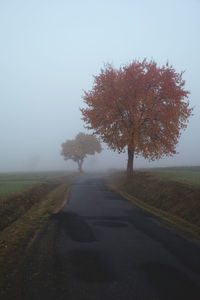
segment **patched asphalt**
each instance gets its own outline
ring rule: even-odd
[[[199,245],[185,238],[152,215],[139,209],[115,192],[111,191],[105,186],[103,178],[99,175],[90,174],[84,176],[72,185],[70,193],[70,201],[59,213],[51,217],[47,226],[25,260],[18,278],[16,286],[16,299],[39,300],[47,299],[86,300],[111,300],[158,299],[169,300],[186,299],[191,300],[200,298],[200,249]]]

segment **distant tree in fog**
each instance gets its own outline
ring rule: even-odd
[[[110,148],[119,152],[128,151],[127,176],[133,176],[133,167],[134,155],[141,155],[145,158],[152,160],[158,159],[164,156],[170,156],[176,153],[175,147],[181,134],[181,130],[185,128],[192,111],[187,100],[189,93],[184,87],[185,83],[182,77],[183,72],[177,73],[172,66],[166,65],[160,67],[152,60],[148,63],[146,59],[141,62],[136,60],[115,70],[112,65],[108,64],[101,70],[99,75],[94,76],[94,83],[91,91],[84,93],[83,98],[87,107],[82,109],[83,119],[87,124],[86,128],[93,129],[94,133],[100,136],[103,141],[107,143]]]
[[[63,155],[65,160],[71,159],[72,160],[78,164],[78,168],[81,173],[82,171],[82,166],[83,162],[87,155],[94,155],[96,151],[99,154],[102,150],[100,143],[97,138],[93,135],[81,133],[79,133],[74,140],[68,140],[61,145],[62,148],[61,155]]]

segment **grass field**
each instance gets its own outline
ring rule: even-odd
[[[51,179],[55,178],[59,176],[63,176],[67,172],[40,172],[36,173],[0,173],[0,198],[18,193],[23,192],[31,187],[36,184],[40,183],[44,183]]]
[[[39,182],[33,181],[27,181],[9,182],[1,182],[0,180],[0,197],[4,197],[10,195],[25,191],[26,190],[34,185]]]
[[[157,175],[162,178],[169,179],[167,180],[175,181],[187,184],[196,186],[200,186],[200,166],[197,166],[193,167],[174,167],[162,168],[158,168],[146,169],[145,171],[151,172]]]

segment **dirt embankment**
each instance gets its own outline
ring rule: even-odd
[[[160,178],[157,176],[149,172],[135,172],[135,173],[132,179],[127,179],[125,173],[119,172],[121,173],[113,173],[108,180],[108,181],[116,186],[119,190],[137,198],[137,199],[141,200],[151,206],[183,219],[195,225],[200,226],[200,188],[190,185],[164,179]]]

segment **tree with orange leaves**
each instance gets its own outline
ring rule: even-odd
[[[164,156],[170,156],[176,153],[176,148],[182,129],[186,128],[189,116],[192,114],[192,108],[189,108],[189,103],[188,99],[189,91],[184,89],[185,82],[182,78],[183,72],[179,73],[175,71],[173,67],[167,64],[160,67],[152,59],[149,63],[145,58],[142,62],[135,60],[130,64],[122,66],[118,70],[109,64],[104,67],[97,76],[94,76],[94,84],[90,92],[84,92],[83,98],[87,107],[81,109],[83,120],[87,123],[86,128],[91,129],[107,143],[110,148],[119,152],[124,152],[127,148],[128,154],[127,173],[128,177],[133,175],[133,167],[134,155],[141,155],[145,158],[152,160],[158,159]]]
[[[68,140],[60,146],[62,146],[61,156],[62,155],[63,155],[65,160],[71,159],[78,164],[79,173],[80,172],[82,172],[82,166],[83,162],[87,155],[94,155],[96,151],[97,153],[101,152],[102,150],[100,143],[94,135],[79,133],[74,140]]]

